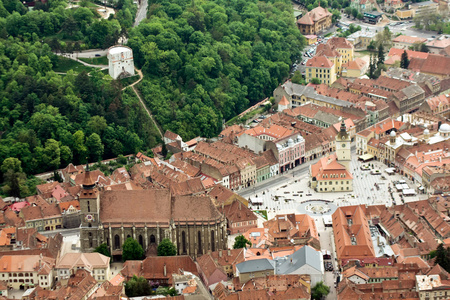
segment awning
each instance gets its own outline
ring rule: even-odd
[[[360,156],[359,155],[359,159],[365,161],[375,158],[374,157],[372,154],[365,154]]]

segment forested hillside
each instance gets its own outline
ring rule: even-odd
[[[128,18],[121,18],[121,13],[108,20],[100,20],[94,15],[95,11],[87,8],[65,9],[65,1],[49,1],[48,5],[28,13],[20,1],[5,1],[3,5],[0,0],[0,175],[0,182],[5,182],[7,187],[6,192],[13,195],[26,195],[24,187],[24,174],[34,174],[67,166],[71,162],[76,164],[97,161],[104,158],[116,157],[120,154],[129,154],[155,146],[157,133],[134,93],[121,90],[122,86],[119,81],[114,81],[104,73],[96,70],[91,72],[77,74],[71,71],[66,74],[57,74],[51,70],[59,63],[58,57],[53,54],[50,45],[45,42],[55,40],[62,44],[76,43],[90,45],[94,47],[104,43],[113,32],[99,29],[95,24],[105,24],[109,26],[118,26],[118,33],[132,24],[133,17],[125,26],[119,25]],[[70,31],[67,27],[70,19],[76,20]],[[104,45],[115,44],[115,37]],[[133,1],[125,0],[125,6]],[[15,185],[14,190],[8,189]]]
[[[169,129],[188,139],[199,135],[209,137],[215,136],[221,129],[223,119],[227,120],[246,109],[250,104],[269,96],[277,85],[287,78],[292,62],[298,58],[305,42],[295,25],[290,0],[268,0],[264,1],[248,0],[150,0],[148,16],[148,20],[131,31],[128,44],[134,51],[135,62],[143,71],[146,76],[140,87],[148,106],[164,129]]]

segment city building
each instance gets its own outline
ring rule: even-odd
[[[416,275],[416,289],[419,295],[419,299],[435,300],[446,299],[450,296],[450,280],[445,280],[441,279],[439,275]]]
[[[439,3],[432,1],[424,1],[426,2],[421,2],[413,3],[409,4],[409,8],[413,10],[414,12],[413,18],[420,18],[426,16],[433,15],[438,13],[438,9]]]
[[[308,12],[302,17],[297,21],[297,25],[300,31],[303,35],[316,35],[323,30],[328,29],[332,24],[332,14],[325,8],[319,6]]]
[[[94,278],[97,282],[102,282],[110,280],[110,258],[106,256],[99,253],[67,253],[60,258],[57,262],[55,266],[55,270],[58,280],[69,279],[73,275],[80,269],[83,269],[89,272]]]
[[[322,252],[315,249],[307,245],[305,245],[296,251],[292,254],[285,257],[281,259],[277,260],[276,269],[276,274],[291,275],[301,275],[305,274],[310,275],[311,281],[311,285],[314,286],[319,282],[323,282],[325,273]]]
[[[365,206],[347,206],[345,207],[338,207],[332,216],[334,240],[336,245],[336,255],[340,265],[343,260],[359,260],[376,257],[369,226],[364,210]]]
[[[288,99],[290,104],[289,108],[293,108],[298,107],[308,102],[322,106],[333,108],[338,110],[342,110],[353,106],[353,103],[348,101],[334,98],[319,94],[312,86],[306,86],[293,83],[289,79],[285,83],[279,86],[274,90],[273,95],[277,104],[278,104],[284,95]]]
[[[369,12],[373,11],[374,8],[377,8],[371,0],[352,0],[350,4],[350,8],[355,9],[360,13]]]
[[[426,59],[414,58],[411,59],[409,64],[408,69],[415,72],[419,72],[435,76],[440,79],[445,79],[450,78],[450,57],[439,55],[433,54],[429,54]]]
[[[317,41],[317,35],[305,35],[305,39],[306,39],[308,45],[311,45],[316,43]]]
[[[253,279],[273,275],[275,274],[275,268],[276,262],[272,260],[266,258],[261,259],[255,259],[242,262],[236,265],[236,272],[235,276],[238,277],[241,284]]]
[[[158,244],[165,238],[169,238],[176,246],[179,255],[190,255],[195,257],[210,250],[222,249],[226,247],[226,220],[213,204],[209,197],[197,196],[172,196],[170,190],[166,189],[135,190],[129,191],[98,191],[88,169],[85,174],[82,192],[79,198],[82,218],[80,239],[82,252],[89,252],[102,243],[106,243],[113,257],[118,258],[122,253],[122,245],[129,236],[136,239],[143,249],[155,252]]]
[[[450,95],[446,94],[441,94],[441,95],[434,97],[426,99],[421,106],[419,110],[422,111],[433,114],[434,115],[438,115],[448,119],[450,118]]]
[[[364,12],[363,17],[363,21],[372,24],[377,24],[382,18],[384,14],[384,13],[376,11],[373,11],[369,12]]]
[[[365,49],[375,37],[376,36],[376,32],[369,29],[363,30],[363,29],[353,33],[346,38],[349,42],[353,44],[353,46],[357,49]]]
[[[318,192],[328,192],[349,191],[353,191],[353,177],[350,171],[351,169],[350,163],[351,161],[351,149],[350,151],[351,140],[346,130],[345,124],[342,120],[340,131],[336,137],[336,154],[329,155],[328,157],[323,157],[315,164],[310,166],[310,186]]]
[[[109,63],[109,75],[114,79],[127,77],[132,76],[135,74],[133,57],[133,53],[131,48],[124,46],[113,46],[108,49],[108,53],[107,55]]]
[[[431,54],[439,54],[449,56],[449,54],[448,50],[450,46],[450,38],[439,37],[441,38],[434,39],[425,44],[429,50]]]
[[[356,58],[356,59],[343,64],[342,67],[341,73],[343,77],[356,78],[360,77],[366,74],[368,67],[368,63],[360,58]]]
[[[393,42],[393,47],[399,49],[409,50],[409,48],[418,44],[426,43],[428,40],[425,38],[416,37],[410,36],[401,35],[399,36],[394,38],[392,42]]]
[[[312,79],[315,78],[319,79],[321,83],[331,85],[336,79],[336,65],[325,56],[315,56],[308,60],[305,66],[305,78],[307,82],[311,82]]]
[[[25,289],[38,285],[44,289],[49,289],[52,287],[54,280],[53,270],[55,263],[54,259],[40,255],[4,255],[0,257],[0,265],[3,266],[0,271],[0,280],[7,282],[8,288],[19,289]]]

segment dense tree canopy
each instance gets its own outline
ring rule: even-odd
[[[279,1],[207,0],[198,3],[190,0],[177,1],[173,0],[151,0],[149,4],[149,20],[131,31],[128,45],[133,49],[135,62],[144,72],[146,76],[140,87],[147,104],[155,115],[158,123],[188,139],[200,135],[210,137],[215,135],[221,130],[223,119],[227,120],[246,109],[249,105],[270,95],[275,87],[289,75],[290,66],[299,56],[305,42],[295,25],[290,0]]]
[[[157,252],[158,256],[172,256],[176,255],[177,251],[176,250],[176,246],[169,240],[171,239],[164,238],[159,244],[157,248]]]
[[[233,247],[234,249],[238,249],[246,247],[247,245],[251,247],[252,245],[250,241],[246,239],[243,235],[240,235],[236,237],[235,240]]]
[[[75,46],[108,47],[116,42],[117,38],[134,22],[136,7],[132,0],[122,0],[114,3],[121,8],[117,14],[108,19],[100,19],[95,9],[84,7],[66,9],[67,1],[59,0],[51,0],[44,4],[38,3],[33,11],[28,11],[19,0],[0,1],[0,163],[9,158],[19,158],[21,170],[0,169],[0,183],[3,183],[3,192],[8,195],[25,196],[35,191],[28,188],[24,183],[30,180],[29,175],[64,167],[70,162],[77,164],[113,157],[148,149],[156,145],[157,132],[135,94],[128,90],[122,91],[121,83],[113,80],[103,72],[93,71],[89,73],[69,71],[65,74],[57,74],[51,71],[62,63],[52,51],[61,51],[71,43]]]
[[[54,56],[47,44],[38,42],[22,42],[16,38],[9,37],[5,40],[0,40],[0,83],[0,131],[2,135],[0,141],[0,162],[11,156],[20,159],[22,169],[25,174],[34,174],[66,166],[70,162],[85,163],[87,156],[90,161],[96,161],[102,158],[115,157],[120,154],[128,154],[152,147],[156,144],[156,132],[134,93],[128,91],[122,92],[120,82],[108,80],[102,72],[92,71],[89,76],[85,73],[76,74],[70,71],[64,76],[58,75],[51,71]],[[18,194],[8,189],[8,194]],[[13,177],[20,181],[21,175]],[[2,170],[2,175],[6,174],[7,170]],[[19,175],[22,171],[13,174]]]
[[[141,245],[134,239],[130,237],[128,238],[127,238],[123,245],[123,249],[122,256],[123,261],[132,260],[138,260],[143,259],[144,255],[144,251]]]
[[[108,257],[111,257],[111,254],[106,243],[103,243],[101,244],[97,247],[94,249],[94,253],[95,252],[99,253]]]

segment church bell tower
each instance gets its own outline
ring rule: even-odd
[[[96,184],[89,169],[89,167],[87,164],[86,168],[84,180],[82,185],[82,189],[79,198],[81,214],[81,235],[80,239],[82,251],[91,251],[101,243],[98,239],[99,211],[100,206],[99,193],[96,187]]]
[[[337,161],[341,164],[345,166],[348,171],[350,171],[351,155],[351,140],[349,135],[346,130],[346,126],[344,122],[344,119],[342,118],[340,129],[339,133],[336,136],[336,151]]]

